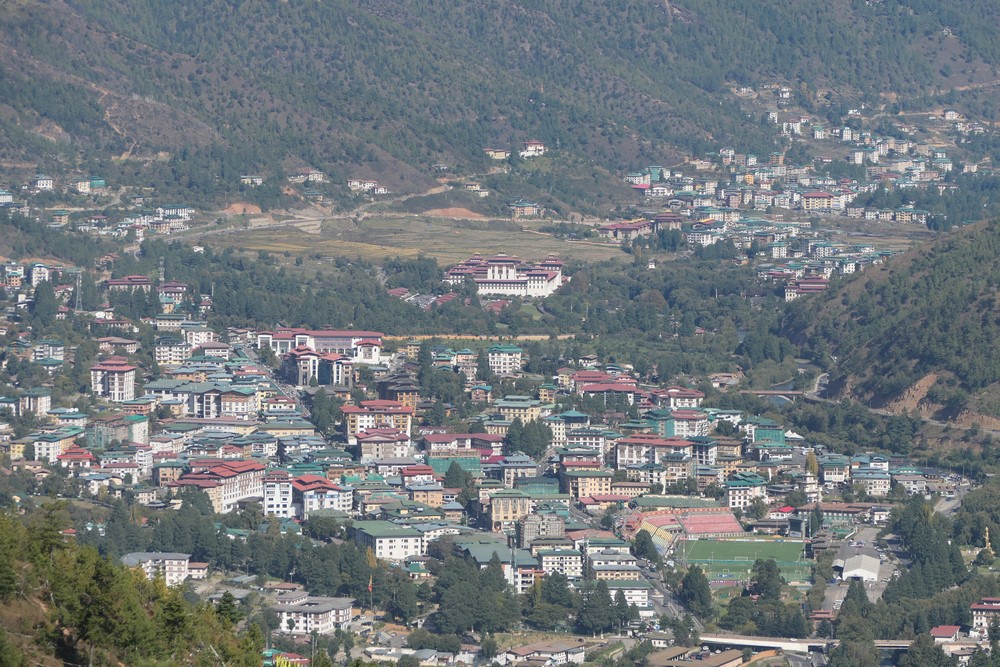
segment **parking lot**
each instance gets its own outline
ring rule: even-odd
[[[869,599],[874,602],[880,599],[886,587],[891,580],[897,568],[890,551],[879,548],[876,543],[876,539],[879,529],[875,527],[866,527],[861,529],[851,538],[851,542],[858,547],[874,548],[880,557],[877,582],[865,582],[864,586]],[[838,611],[848,590],[849,582],[838,582],[833,584],[829,584],[826,589],[822,609]]]

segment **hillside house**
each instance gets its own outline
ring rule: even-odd
[[[518,152],[521,158],[526,159],[543,156],[547,150],[544,142],[535,139],[523,141],[522,150]]]

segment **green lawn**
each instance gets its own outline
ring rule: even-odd
[[[693,540],[679,543],[678,557],[681,562],[690,565],[697,564],[706,571],[706,575],[711,580],[720,581],[746,579],[754,561],[758,559],[774,559],[788,581],[804,581],[808,579],[811,569],[811,561],[803,559],[803,542],[770,540]]]

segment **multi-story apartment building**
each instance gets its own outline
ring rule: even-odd
[[[405,406],[395,401],[372,400],[363,402],[360,406],[349,405],[342,407],[346,428],[346,434],[349,439],[355,437],[359,431],[388,428],[395,429],[409,434],[412,428],[413,408]]]
[[[294,516],[294,510],[292,496],[292,479],[290,473],[284,470],[271,470],[266,473],[263,479],[263,510],[265,516],[273,516],[283,518],[289,518]]]
[[[522,548],[530,546],[533,541],[542,538],[560,538],[565,536],[565,520],[557,514],[543,514],[533,513],[525,516],[518,522],[518,531],[519,543]]]
[[[411,556],[423,555],[423,534],[417,530],[396,525],[387,521],[356,521],[353,525],[355,542],[363,549],[371,549],[376,558],[394,561],[401,561]]]
[[[189,575],[190,554],[162,552],[133,552],[122,557],[122,563],[127,567],[141,569],[146,577],[151,580],[159,577],[163,579],[166,586],[170,587],[182,583]]]
[[[328,634],[345,627],[350,620],[354,602],[354,598],[339,598],[311,596],[300,592],[280,594],[276,604],[270,608],[278,615],[278,631],[294,635]]]
[[[502,415],[507,420],[511,421],[518,419],[525,423],[539,419],[541,415],[541,401],[528,396],[521,396],[511,395],[495,402],[493,408]]]
[[[665,456],[677,453],[690,457],[694,456],[694,445],[691,441],[680,438],[665,438],[653,435],[639,434],[618,439],[615,444],[615,464],[617,469],[624,469],[630,466],[639,465],[646,463],[660,463]]]
[[[309,384],[314,378],[318,384],[327,386],[348,387],[353,387],[353,362],[350,357],[336,352],[318,352],[308,347],[296,347],[282,356],[282,374],[297,385],[304,386]]]
[[[235,510],[240,502],[256,498],[263,499],[265,466],[257,461],[233,460],[214,466],[202,472],[193,472],[184,474],[175,482],[167,485],[174,487],[191,487],[203,489],[208,495],[216,513],[227,513]]]
[[[512,526],[530,513],[531,505],[531,498],[525,493],[519,491],[503,489],[489,493],[489,517],[491,530],[498,532]]]
[[[154,345],[154,358],[157,364],[161,366],[173,366],[182,364],[191,357],[192,351],[192,347],[181,338],[172,336],[163,336],[156,339]]]
[[[583,556],[581,552],[572,549],[540,550],[537,555],[540,569],[547,575],[559,572],[571,580],[581,579],[583,575]]]
[[[519,374],[521,371],[523,349],[513,345],[495,345],[488,349],[487,353],[488,364],[491,372],[496,375],[503,376],[510,376]]]
[[[135,396],[135,375],[136,367],[128,363],[125,358],[112,356],[91,368],[91,389],[95,395],[119,403],[134,400]]]
[[[652,586],[647,580],[640,578],[626,580],[615,580],[607,582],[609,592],[613,598],[617,595],[617,591],[621,590],[623,592],[626,602],[630,605],[634,604],[640,610],[651,606],[650,596],[653,591]]]
[[[732,479],[728,480],[724,483],[727,506],[732,509],[743,509],[752,505],[755,500],[760,499],[766,502],[768,498],[767,489],[767,481],[754,473],[739,473]]]
[[[563,492],[570,494],[572,498],[577,499],[596,496],[607,495],[611,493],[611,482],[613,475],[612,471],[600,470],[568,470],[560,474],[561,483]]]
[[[312,511],[331,509],[347,513],[352,509],[353,495],[353,489],[335,484],[327,478],[316,475],[303,475],[292,480],[291,484],[292,488],[293,506],[295,512],[294,516],[307,520]]]
[[[406,432],[394,429],[372,429],[358,432],[355,439],[360,451],[361,462],[366,463],[381,459],[392,458],[401,458],[410,456],[413,452],[411,438]]]
[[[972,613],[972,629],[981,637],[987,637],[991,626],[995,621],[1000,620],[1000,597],[983,597],[978,603],[974,603],[970,606]]]
[[[672,410],[677,409],[699,409],[704,398],[704,393],[698,390],[685,387],[673,386],[651,392],[656,401],[659,406],[668,408]]]

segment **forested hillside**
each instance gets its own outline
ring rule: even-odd
[[[20,667],[24,665],[84,664],[259,665],[265,638],[255,625],[238,637],[233,620],[216,611],[211,604],[193,605],[176,589],[167,589],[161,582],[147,581],[143,574],[101,557],[96,549],[78,546],[62,531],[70,526],[66,502],[53,500],[23,523],[7,514],[0,514],[0,664]]]
[[[1000,9],[986,0],[965,0],[957,3],[839,0],[807,8],[790,0],[704,0],[588,2],[583,0],[509,0],[491,3],[428,3],[415,0],[242,1],[220,0],[20,0],[7,4],[0,20],[0,79],[6,93],[0,106],[0,157],[12,162],[43,153],[51,161],[77,159],[82,148],[94,170],[140,169],[152,183],[175,182],[197,193],[230,188],[241,171],[276,172],[307,165],[330,170],[336,177],[367,170],[400,192],[418,187],[434,163],[486,166],[481,148],[535,137],[614,169],[645,160],[666,161],[673,155],[698,153],[722,143],[763,153],[771,148],[773,127],[747,116],[727,87],[735,84],[790,83],[806,106],[845,100],[877,102],[881,93],[927,94],[956,84],[942,64],[952,58],[987,72],[1000,58],[993,34]],[[172,159],[118,164],[104,160],[108,155],[147,156],[167,150]]]
[[[988,416],[999,416],[992,396],[1000,379],[1000,306],[996,294],[1000,281],[1000,266],[995,259],[1000,251],[1000,222],[995,221],[958,231],[928,247],[919,248],[818,297],[793,304],[786,322],[786,333],[812,350],[814,357],[826,364],[837,361],[831,368],[832,384],[844,394],[883,405],[905,397],[907,408],[919,407],[943,417],[953,417],[969,406]]]

